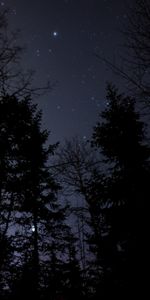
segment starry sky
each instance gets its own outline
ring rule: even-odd
[[[110,59],[117,60],[118,50],[122,41],[122,37],[119,31],[122,21],[126,20],[126,9],[123,0],[4,0],[0,2],[0,9],[9,8],[9,22],[12,30],[17,28],[21,30],[20,43],[27,48],[22,60],[23,67],[35,70],[35,82],[37,86],[44,85],[48,79],[54,87],[50,93],[33,100],[39,103],[39,107],[43,109],[43,119],[44,127],[51,131],[51,142],[61,141],[72,136],[77,135],[84,139],[88,138],[91,134],[92,128],[96,123],[99,112],[106,106],[105,93],[106,82],[111,81],[117,84],[117,79],[105,63],[97,59],[94,53],[99,53]]]

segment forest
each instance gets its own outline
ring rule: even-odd
[[[126,84],[128,90],[124,93],[113,84],[109,82],[106,87],[106,106],[99,114],[99,121],[94,123],[92,137],[87,141],[82,140],[78,137],[73,137],[63,143],[49,144],[49,133],[47,129],[43,129],[42,120],[42,112],[33,100],[38,94],[50,89],[49,85],[43,88],[32,88],[32,72],[26,73],[20,68],[20,62],[23,49],[16,44],[17,38],[16,33],[9,34],[9,25],[7,21],[7,12],[0,13],[0,299],[5,300],[19,299],[56,300],[72,300],[76,299],[87,300],[107,299],[111,298],[118,299],[136,298],[138,294],[142,299],[146,290],[146,271],[148,260],[148,204],[150,193],[149,187],[150,181],[150,151],[149,136],[150,92],[149,76],[150,70],[150,5],[148,1],[141,1],[137,0],[135,9],[129,15],[128,25],[125,29],[126,47],[125,68],[115,65],[98,55],[97,59],[103,59]]]

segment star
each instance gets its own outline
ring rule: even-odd
[[[58,32],[56,31],[55,31],[52,33],[54,37],[57,37],[58,36]]]
[[[34,232],[35,232],[35,226],[33,224],[31,227],[31,231]]]

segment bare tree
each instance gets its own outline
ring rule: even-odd
[[[84,276],[86,273],[87,263],[86,263],[89,258],[89,254],[87,245],[86,241],[91,231],[95,230],[96,226],[92,228],[90,224],[91,224],[91,220],[94,220],[95,212],[93,216],[91,196],[89,190],[94,177],[95,173],[100,173],[100,170],[103,165],[101,160],[100,160],[97,152],[91,147],[89,143],[75,137],[70,140],[66,140],[65,144],[59,148],[56,152],[56,159],[52,167],[54,177],[56,177],[63,189],[65,196],[69,196],[71,216],[73,215],[75,218],[75,228],[78,239],[79,251],[79,255],[82,268]]]
[[[25,48],[18,45],[19,31],[14,32],[10,32],[9,28],[8,19],[8,11],[6,10],[0,13],[0,98],[3,98],[5,95],[26,96],[33,94],[38,95],[50,89],[51,87],[49,83],[46,84],[45,87],[35,88],[33,86],[33,78],[34,72],[31,70],[24,71],[21,66],[21,59]]]
[[[90,180],[92,170],[94,162],[94,158],[93,154],[87,144],[76,137],[75,137],[70,140],[66,140],[64,145],[59,147],[56,153],[56,158],[53,165],[53,173],[63,188],[63,193],[64,197],[69,197],[71,217],[72,213],[75,219],[76,235],[78,236],[79,252],[80,259],[81,263],[83,269],[85,269],[85,251],[85,238],[87,227],[86,223],[88,210],[86,200],[86,186]]]
[[[56,152],[56,159],[52,167],[54,171],[55,176],[59,177],[60,183],[64,186],[68,187],[70,192],[73,191],[85,195],[86,191],[86,185],[90,182],[93,171],[99,167],[100,161],[97,156],[96,151],[91,148],[89,143],[81,140],[77,137],[73,137],[72,139],[66,140],[63,146],[60,146]]]
[[[126,85],[128,92],[140,99],[140,101],[146,104],[146,108],[150,106],[150,86],[149,82],[150,76],[150,2],[147,0],[136,0],[128,4],[126,18],[122,25],[121,33],[123,36],[124,41],[121,50],[122,52],[119,58],[118,56],[117,58],[118,63],[114,63],[105,57],[103,57],[97,52],[96,56],[107,64],[113,71],[117,75],[118,75],[125,80]]]

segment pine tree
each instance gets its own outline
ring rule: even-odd
[[[44,237],[50,233],[54,235],[54,231],[56,224],[61,218],[60,210],[56,197],[58,186],[55,182],[50,173],[48,163],[49,155],[53,154],[56,145],[46,146],[49,133],[45,130],[41,130],[41,112],[37,111],[37,106],[32,104],[29,98],[19,100],[15,97],[6,96],[0,102],[0,140],[1,148],[0,153],[1,193],[0,209],[1,207],[1,228],[2,236],[6,239],[8,235],[13,235],[13,240],[12,244],[14,255],[14,261],[17,252],[18,266],[24,263],[24,257],[28,254],[27,263],[32,260],[32,276],[33,289],[36,295],[40,287],[40,268],[43,244],[45,242]],[[53,225],[47,234],[49,222]]]
[[[106,197],[103,205],[105,206],[104,214],[105,222],[108,229],[108,233],[103,242],[106,266],[110,270],[109,275],[109,281],[113,288],[115,293],[119,293],[120,289],[128,295],[131,287],[133,293],[136,288],[136,281],[140,284],[140,277],[142,283],[142,276],[144,260],[144,236],[148,226],[146,213],[148,206],[148,198],[149,166],[148,160],[150,152],[148,146],[144,143],[145,139],[144,124],[140,119],[139,115],[135,108],[135,101],[129,97],[119,94],[116,88],[108,85],[107,96],[107,107],[101,115],[101,120],[94,129],[93,138],[92,142],[94,146],[98,147],[104,156],[106,165],[109,165],[109,175],[106,173],[107,183],[105,190]],[[137,253],[139,257],[138,260],[135,258]],[[139,272],[141,273],[138,279]]]

